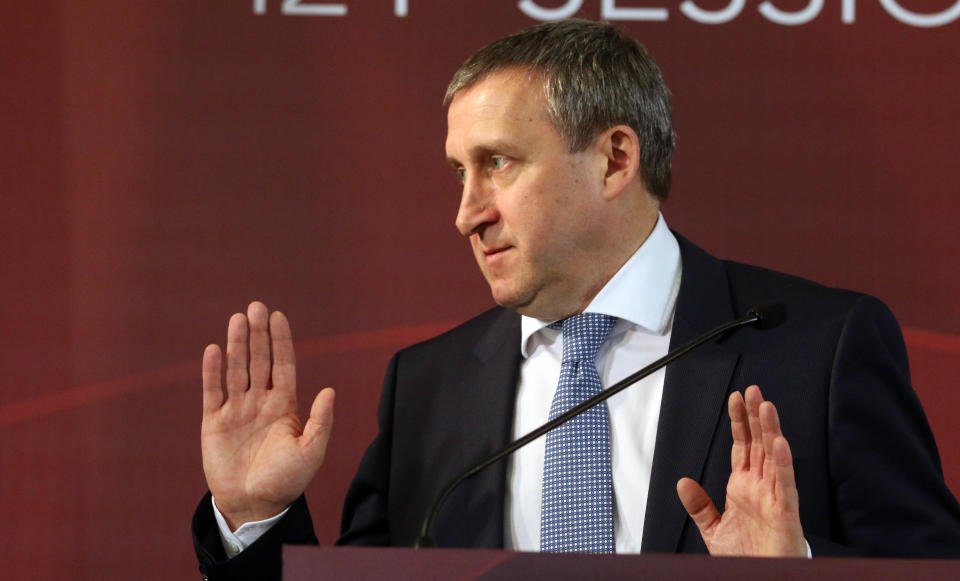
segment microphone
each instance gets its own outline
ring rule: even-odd
[[[719,336],[746,326],[754,326],[759,329],[764,330],[775,328],[785,321],[787,317],[786,307],[783,303],[773,302],[762,304],[749,309],[744,316],[723,324],[699,336],[686,344],[604,390],[511,443],[499,451],[469,467],[448,483],[435,500],[422,524],[420,534],[412,547],[417,548],[435,547],[435,544],[429,533],[432,522],[450,493],[466,480],[474,476],[488,467],[560,425],[685,355],[697,347]]]

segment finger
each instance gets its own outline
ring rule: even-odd
[[[267,389],[270,378],[270,341],[268,327],[268,311],[266,306],[257,300],[248,305],[247,316],[249,323],[249,378],[250,389]]]
[[[681,502],[695,524],[698,528],[705,543],[709,546],[709,540],[714,526],[720,520],[720,515],[712,500],[702,487],[695,481],[689,478],[683,478],[677,482],[677,492]]]
[[[775,486],[777,475],[777,469],[776,460],[774,454],[774,444],[777,438],[783,437],[782,435],[775,405],[769,401],[763,401],[758,409],[761,422],[762,438],[764,454],[764,463],[763,470],[764,480],[768,480],[771,489]]]
[[[731,430],[733,437],[733,443],[731,451],[731,470],[736,471],[749,470],[749,450],[750,432],[745,402],[740,392],[733,392],[728,399],[728,411],[731,423]]]
[[[783,435],[778,415],[776,408],[772,402],[767,401],[762,404],[760,410],[761,421],[763,432],[764,447],[767,458],[764,472],[769,475],[775,494],[778,499],[790,494],[792,489],[795,497],[795,483],[793,470],[792,457],[787,441]]]
[[[202,380],[203,388],[202,407],[204,415],[214,412],[220,408],[224,399],[224,394],[221,379],[221,370],[222,356],[221,351],[218,345],[212,344],[206,347],[203,354],[202,363]]]
[[[789,511],[799,513],[799,502],[792,457],[788,441],[782,435],[774,439],[773,456],[776,460],[776,478],[775,493],[778,500]]]
[[[288,320],[281,312],[275,311],[270,316],[269,323],[273,354],[272,381],[274,389],[295,394],[296,384],[296,371],[295,356],[291,332]]]
[[[324,460],[325,452],[333,426],[333,406],[336,392],[331,388],[324,388],[316,397],[311,407],[310,416],[305,424],[303,433],[300,439],[300,443],[306,454],[319,466]]]
[[[248,329],[246,317],[240,313],[236,313],[231,318],[228,324],[228,332],[226,354],[226,390],[228,398],[241,396],[248,387],[248,371],[247,367],[248,347],[247,341]]]
[[[762,429],[759,414],[759,409],[763,399],[760,389],[755,385],[751,385],[745,392],[745,400],[748,418],[748,422],[750,431],[750,469],[757,472],[758,477],[762,477],[762,472],[764,457],[764,453],[762,445]]]

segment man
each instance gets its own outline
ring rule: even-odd
[[[774,331],[744,330],[704,347],[596,408],[598,414],[564,434],[578,442],[568,451],[548,435],[453,492],[432,529],[440,546],[503,547],[524,550],[581,550],[580,536],[607,552],[702,551],[714,554],[960,556],[960,508],[942,480],[935,444],[908,378],[906,356],[896,323],[886,307],[870,297],[711,257],[668,229],[658,207],[669,191],[673,138],[667,91],[657,66],[637,43],[605,24],[568,20],[532,28],[485,47],[459,69],[448,90],[447,158],[464,183],[456,225],[466,237],[499,306],[443,335],[397,353],[389,367],[378,414],[379,434],[366,453],[345,501],[340,544],[410,545],[437,490],[465,467],[555,415],[553,395],[585,385],[607,386],[674,347],[768,299],[784,302],[790,319]],[[211,578],[265,578],[278,572],[280,543],[316,542],[302,492],[321,464],[332,424],[332,390],[319,393],[304,426],[297,420],[292,342],[285,317],[256,302],[229,320],[225,388],[221,386],[222,353],[212,344],[204,354],[203,464],[213,498],[204,498],[193,521],[200,568]],[[585,525],[566,523],[569,497],[577,494],[581,477],[595,493]],[[567,353],[592,340],[591,355],[571,363]],[[602,459],[564,469],[564,460]],[[783,431],[775,408],[753,383],[783,410]]]

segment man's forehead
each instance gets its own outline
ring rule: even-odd
[[[501,92],[491,90],[483,94],[464,94],[464,100],[451,103],[448,119],[446,150],[449,161],[453,162],[497,152],[506,154],[517,153],[534,140],[541,138],[548,132],[555,131],[542,101],[532,97],[524,98],[523,93],[513,90]]]
[[[451,99],[450,104],[451,109],[456,102],[465,100],[474,101],[478,104],[509,105],[536,105],[536,108],[545,109],[547,102],[545,95],[545,79],[543,75],[527,68],[515,67],[508,67],[491,72],[459,90]]]
[[[485,83],[503,80],[524,85],[528,84],[535,85],[539,84],[542,89],[546,78],[545,74],[538,70],[529,66],[516,64],[508,64],[477,74],[460,86],[454,94],[449,96],[449,103],[458,95]]]

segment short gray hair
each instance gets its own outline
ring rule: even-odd
[[[676,138],[672,127],[669,91],[658,66],[642,45],[607,23],[571,19],[537,25],[490,44],[471,56],[455,73],[447,89],[444,103],[448,104],[460,90],[467,88],[495,73],[509,68],[520,67],[544,77],[544,95],[547,101],[551,120],[566,141],[571,152],[583,151],[603,131],[617,124],[629,125],[638,135],[641,148],[640,169],[643,182],[648,192],[662,201],[668,197],[671,181],[671,164]]]

